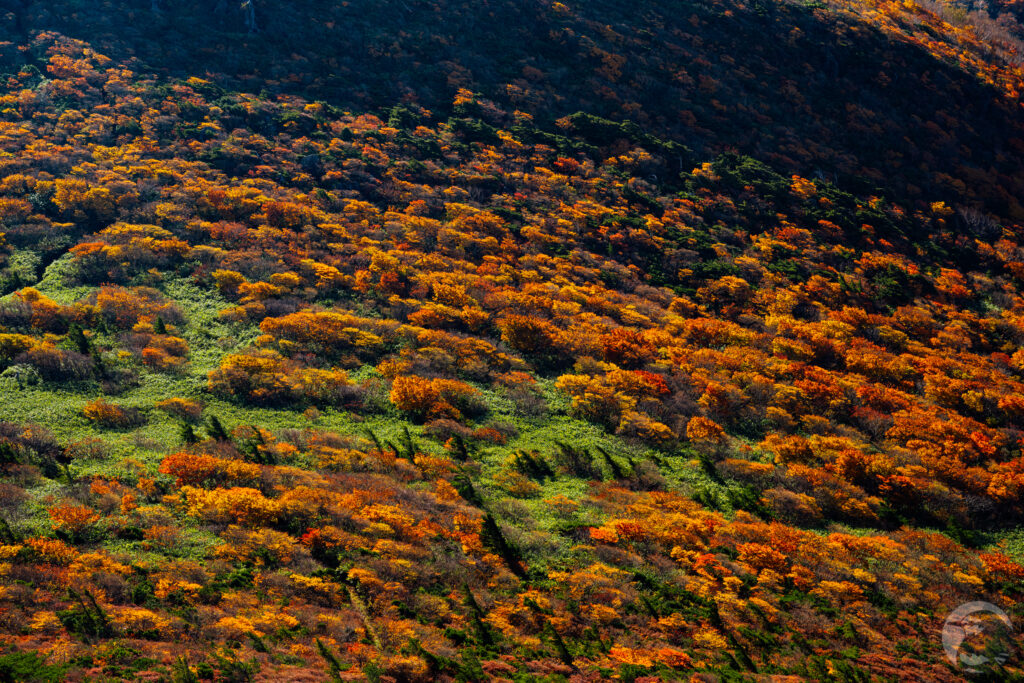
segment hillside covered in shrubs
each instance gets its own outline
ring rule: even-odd
[[[942,623],[957,605],[983,599],[1021,624],[1024,613],[1024,131],[1019,7],[855,0],[831,3],[653,2],[382,2],[21,2],[0,16],[0,428],[0,680],[527,681],[960,681],[966,673],[942,652]],[[981,675],[1006,682],[1023,678],[1020,633],[997,644],[1009,657]]]

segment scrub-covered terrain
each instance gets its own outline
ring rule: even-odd
[[[957,681],[967,674],[943,652],[942,624],[958,604],[987,600],[1020,625],[1024,616],[1024,226],[1024,129],[1017,7],[898,3],[650,3],[396,2],[368,3],[22,2],[0,23],[0,355],[0,680],[291,681],[680,680]],[[967,640],[991,680],[1021,680],[1020,629]]]

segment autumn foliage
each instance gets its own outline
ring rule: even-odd
[[[249,35],[230,12],[211,18],[201,49],[149,45],[145,17],[174,26],[203,3],[140,3],[115,31],[116,2],[68,10],[95,45],[53,33],[0,35],[0,54],[9,66],[0,90],[0,380],[11,418],[0,429],[0,672],[28,651],[40,653],[38,679],[254,680],[361,679],[386,681],[621,680],[955,680],[935,637],[949,611],[966,601],[989,600],[1019,618],[1024,574],[1015,527],[1024,522],[1024,180],[1017,23],[942,4],[859,0],[851,4],[703,3],[674,14],[650,3],[626,20],[607,3],[388,3],[356,12],[337,2],[304,28],[300,9],[246,3],[280,22]],[[514,59],[513,68],[465,56],[468,38]],[[31,28],[64,15],[27,1],[17,23]],[[356,38],[341,56],[326,32],[336,25]],[[167,48],[184,77],[147,65]],[[379,81],[398,89],[384,110],[373,101]],[[413,14],[400,33],[375,30]],[[1013,661],[992,676],[1022,675]],[[215,52],[225,66],[196,68]]]

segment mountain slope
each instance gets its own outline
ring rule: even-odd
[[[766,161],[785,173],[826,177],[865,194],[883,191],[895,199],[921,201],[938,196],[1018,220],[1023,186],[1016,158],[1021,154],[1019,41],[979,12],[970,14],[939,4],[864,2],[801,5],[788,3],[645,2],[628,8],[613,2],[562,3],[520,2],[327,2],[258,4],[262,33],[246,34],[240,13],[203,0],[169,1],[158,16],[142,1],[80,4],[25,1],[10,36],[23,43],[32,31],[51,29],[88,40],[110,57],[138,59],[149,67],[184,77],[214,72],[251,92],[288,92],[363,111],[408,101],[446,112],[458,87],[479,91],[506,108],[527,111],[546,128],[556,118],[579,110],[616,119],[635,119],[647,132],[688,145],[704,157],[732,149]]]
[[[663,8],[623,17],[613,6],[408,4],[378,15],[359,5],[259,6],[263,35],[242,35],[223,13],[209,35],[160,32],[207,11],[184,2],[154,17],[146,4],[22,5],[4,50],[13,66],[0,107],[2,251],[0,321],[2,501],[2,670],[24,679],[327,680],[658,679],[959,680],[965,675],[939,648],[944,619],[958,604],[985,599],[1020,619],[1024,384],[1021,230],[1011,201],[1020,162],[1006,151],[1018,126],[1006,46],[989,49],[915,5],[889,6],[867,26],[840,9],[687,5],[697,24]],[[600,18],[611,53],[594,73],[608,89],[651,96],[631,112],[590,99],[573,49],[489,44],[500,27],[589,27]],[[335,53],[308,18],[314,13],[374,27],[396,47],[351,58],[405,78],[416,97],[341,86],[357,76],[327,62]],[[660,21],[667,36],[689,22],[696,60],[715,61],[721,116],[709,90],[654,95],[669,58],[643,53]],[[826,52],[820,84],[802,82],[806,107],[784,102],[782,80],[749,85],[740,56],[725,62],[731,44],[788,73],[814,49]],[[566,70],[526,111],[500,86],[530,58],[541,72]],[[842,131],[838,112],[872,119],[848,99],[885,113],[879,139]],[[227,75],[207,74],[191,42],[232,47]],[[448,34],[449,56],[490,65],[417,71]],[[1019,677],[1019,637],[993,643],[1011,656],[989,673],[1003,681]],[[802,27],[792,57],[763,27]],[[919,17],[908,39],[886,38],[891,18]],[[928,55],[953,40],[965,46],[954,67]],[[914,111],[946,122],[947,137],[915,128]],[[873,37],[833,49],[823,37],[855,29]],[[855,165],[826,178],[810,176],[838,160]],[[839,101],[812,89],[840,79]],[[70,27],[94,43],[38,29]],[[969,98],[941,105],[937,89]],[[912,76],[892,65],[930,64]],[[883,69],[892,84],[865,87]],[[307,52],[276,64],[296,44]],[[754,115],[761,135],[738,123]],[[872,182],[847,182],[873,168]]]

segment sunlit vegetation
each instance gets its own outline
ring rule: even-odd
[[[399,84],[416,74],[407,46],[447,42],[416,3],[399,3],[420,32],[379,39],[395,19],[366,10],[360,55],[338,60],[320,34],[359,3],[310,3],[324,11],[268,74],[242,69],[278,54],[251,28],[295,27],[283,8],[250,3],[252,14],[224,12],[205,39],[239,49],[223,58],[233,74],[207,73],[202,49],[170,67],[158,62],[159,26],[177,27],[196,2],[74,4],[86,32],[131,14],[122,38],[41,31],[65,20],[28,1],[1,52],[10,60],[0,99],[0,677],[12,680],[372,680],[742,680],[756,675],[839,681],[958,680],[936,637],[948,612],[963,602],[986,600],[1024,617],[1024,349],[1024,216],[1018,24],[969,8],[924,3],[696,4],[676,19],[651,6],[634,18],[607,3],[548,3],[513,13],[544,27],[553,45],[529,59],[506,45],[515,73],[507,83],[460,39],[432,77],[396,97],[374,93],[375,71],[356,95],[336,92],[364,63],[399,66]],[[753,39],[755,25],[784,40],[787,60],[772,62],[783,43]],[[843,89],[866,78],[878,83],[855,103]],[[451,2],[453,27],[480,12]],[[1023,675],[1011,658],[996,680]],[[476,3],[507,19],[505,3]],[[130,44],[154,64],[127,58]],[[584,78],[555,73],[562,62]]]

